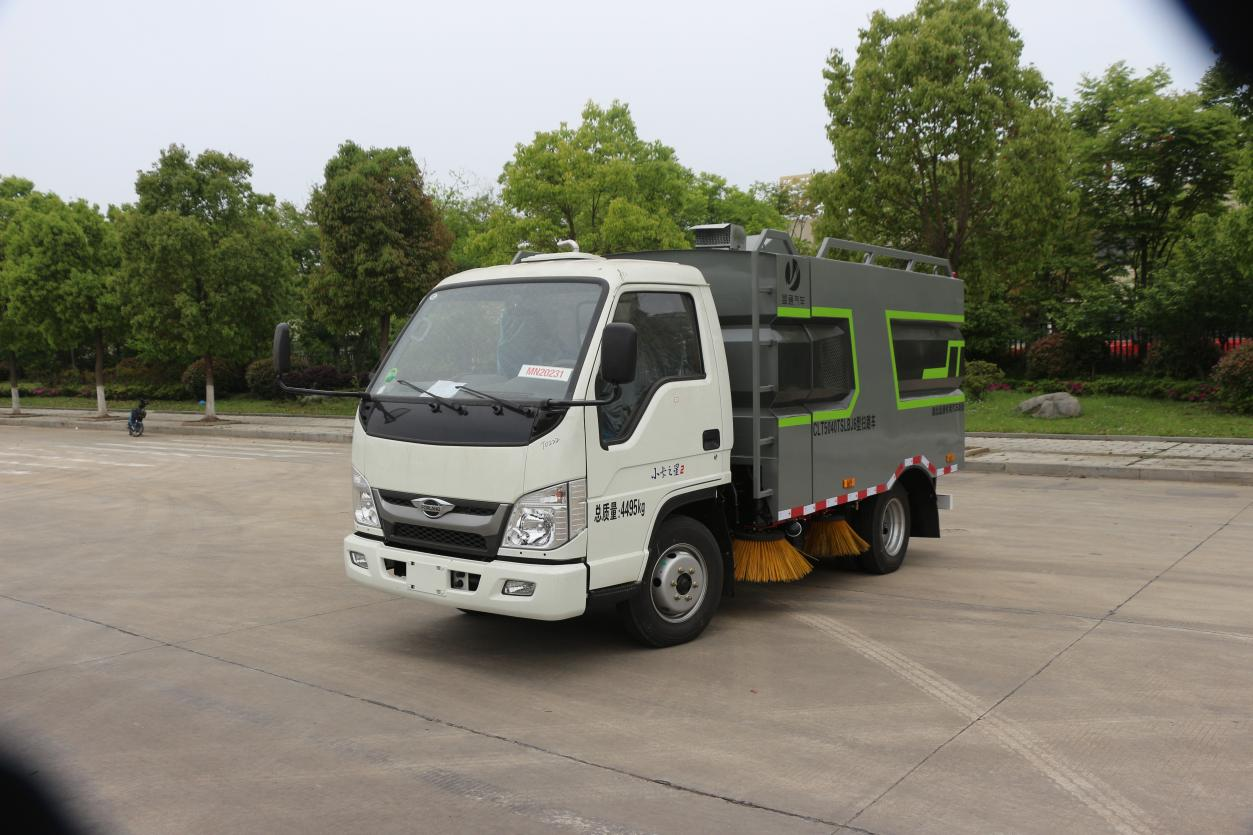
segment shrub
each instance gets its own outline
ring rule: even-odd
[[[1253,414],[1253,342],[1246,342],[1227,353],[1217,364],[1213,372],[1213,380],[1218,386],[1217,397],[1224,405],[1236,411]]]
[[[140,383],[116,384],[106,386],[106,397],[112,400],[131,401],[144,397],[150,400],[185,400],[188,396],[186,388],[181,383],[154,383],[138,382]]]
[[[244,383],[244,373],[240,365],[226,360],[214,359],[214,374],[215,394],[241,391]],[[194,361],[182,372],[181,381],[186,392],[197,398],[205,396],[206,387],[204,359],[202,358]]]
[[[1038,339],[1027,348],[1026,363],[1028,376],[1035,378],[1056,378],[1069,374],[1073,365],[1073,356],[1065,336],[1059,333],[1052,333]]]
[[[1105,340],[1088,337],[1079,337],[1063,333],[1052,333],[1038,339],[1028,347],[1026,354],[1027,376],[1038,378],[1056,378],[1082,373],[1092,374],[1103,365],[1108,357],[1108,346]]]
[[[321,389],[344,389],[351,388],[354,383],[353,375],[339,371],[330,365],[317,365],[304,368],[297,368],[284,377],[289,386],[300,388]]]
[[[1015,390],[1029,393],[1066,391],[1076,395],[1096,395],[1131,396],[1155,399],[1195,402],[1208,402],[1217,399],[1217,386],[1212,382],[1193,380],[1176,380],[1142,376],[1108,376],[1086,381],[1047,379],[1027,381],[1011,381],[1010,386]]]
[[[990,390],[991,386],[1005,382],[1005,373],[994,363],[981,360],[976,360],[966,364],[962,386],[967,395],[976,400],[980,399],[985,391]]]
[[[136,357],[127,357],[119,360],[113,370],[111,376],[111,381],[121,384],[147,383],[152,384],[178,384],[180,380],[180,372],[177,366],[172,366],[167,363],[156,362]]]
[[[1149,346],[1144,365],[1144,371],[1150,375],[1183,379],[1204,378],[1211,372],[1221,356],[1221,350],[1213,340],[1208,338],[1195,338],[1191,339],[1163,339],[1155,341]]]
[[[278,387],[272,359],[267,357],[253,361],[248,365],[245,374],[247,389],[250,394],[260,399],[278,400],[281,396],[281,391]]]

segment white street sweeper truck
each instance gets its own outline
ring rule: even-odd
[[[943,258],[826,238],[815,257],[798,256],[788,235],[771,229],[750,237],[730,223],[695,228],[696,248],[599,257],[583,253],[519,254],[512,264],[463,272],[445,279],[425,297],[363,391],[338,394],[360,398],[352,445],[353,530],[342,543],[347,576],[374,589],[467,611],[549,620],[577,617],[596,599],[617,603],[627,629],[647,645],[670,646],[699,636],[735,583],[801,579],[817,558],[847,555],[869,573],[890,573],[902,565],[911,537],[938,537],[947,497],[936,493],[937,477],[958,470],[963,450],[963,287]],[[275,365],[281,382],[290,362],[290,334],[284,323],[275,333]]]

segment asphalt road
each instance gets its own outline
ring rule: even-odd
[[[832,565],[789,587],[741,587],[698,642],[662,651],[638,649],[605,613],[554,624],[470,616],[373,593],[344,578],[338,544],[349,523],[348,448],[338,445],[127,437],[121,423],[117,434],[0,427],[0,734],[9,750],[55,776],[77,816],[105,831],[147,833],[292,832],[838,832],[1250,832],[1253,810],[1253,487],[959,473],[941,482],[957,499],[941,540],[915,540],[902,572],[875,578]]]

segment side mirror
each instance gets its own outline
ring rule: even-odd
[[[276,375],[281,376],[285,374],[290,370],[291,354],[291,345],[290,326],[286,323],[280,323],[275,328],[272,353],[273,364]]]
[[[620,385],[632,382],[636,375],[637,353],[637,332],[635,326],[627,323],[610,323],[603,329],[601,355],[601,375],[606,382],[615,385]]]

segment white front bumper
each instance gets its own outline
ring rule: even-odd
[[[587,597],[587,569],[585,563],[549,565],[511,562],[499,559],[488,562],[460,559],[405,549],[392,548],[379,541],[351,534],[344,539],[343,556],[347,575],[358,582],[376,589],[452,607],[541,620],[559,620],[578,616],[585,611]],[[528,597],[506,596],[501,591],[506,579],[529,581],[536,584],[534,594]],[[477,590],[453,588],[453,572],[479,575]],[[350,550],[364,555],[368,565],[364,569],[354,565],[349,556]],[[399,577],[384,564],[385,559],[400,564],[406,576]]]

